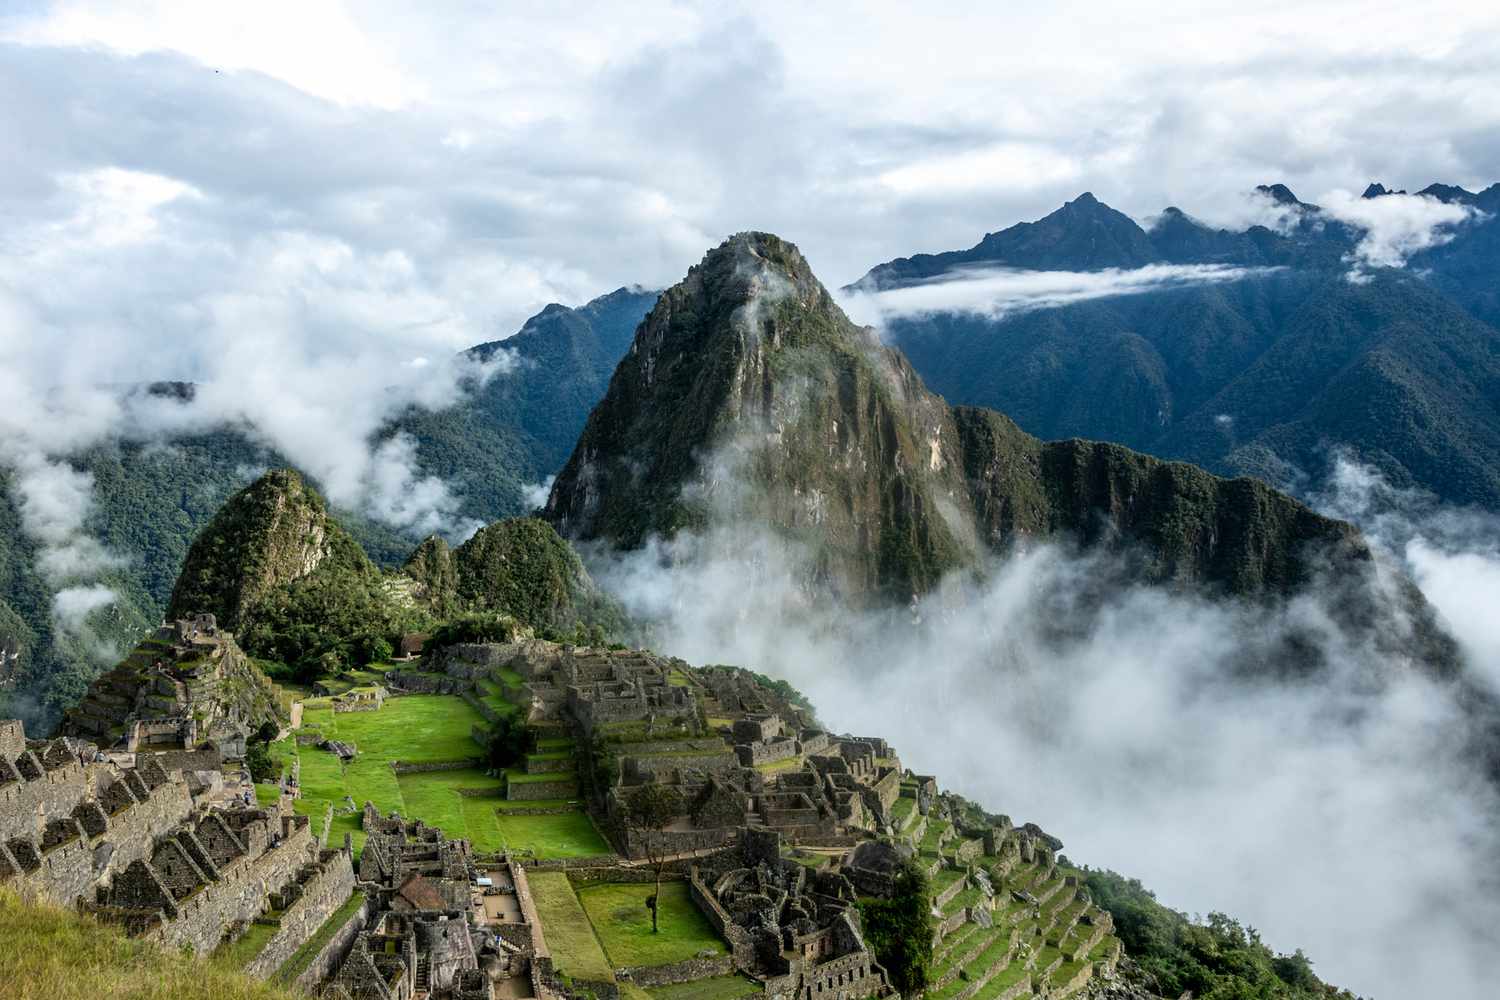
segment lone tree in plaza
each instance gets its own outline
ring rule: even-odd
[[[663,874],[678,839],[669,828],[685,810],[684,798],[674,787],[649,782],[623,794],[617,818],[627,850],[639,849],[653,869],[655,876],[655,890],[645,903],[652,912],[652,933],[658,933],[659,900]]]

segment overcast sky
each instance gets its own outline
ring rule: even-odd
[[[263,2],[242,5],[162,2],[23,4],[1,17],[0,249],[15,280],[19,255],[50,254],[59,292],[88,297],[90,320],[125,327],[162,322],[157,307],[190,305],[227,272],[252,267],[267,286],[347,266],[400,350],[422,354],[508,333],[547,300],[576,303],[625,283],[669,284],[727,233],[754,226],[799,242],[827,283],[845,283],[890,256],[971,245],[985,232],[1041,215],[1085,189],[1140,219],[1172,203],[1200,216],[1232,218],[1246,188],[1280,179],[1308,200],[1375,180],[1414,190],[1436,180],[1477,187],[1500,180],[1500,7],[1484,4],[1328,3],[1051,4],[1048,11],[999,10],[1017,5],[938,4],[918,17],[909,4],[470,4]],[[115,257],[148,236],[167,245],[122,273]]]

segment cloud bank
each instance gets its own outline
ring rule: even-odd
[[[1372,198],[1359,197],[1346,190],[1338,189],[1321,198],[1323,213],[1362,230],[1363,234],[1349,260],[1356,265],[1355,275],[1363,274],[1366,269],[1379,267],[1400,268],[1413,254],[1452,241],[1457,226],[1482,215],[1474,206],[1445,203],[1429,195],[1388,194]]]
[[[892,319],[922,317],[940,313],[965,313],[997,320],[1020,312],[1064,306],[1091,299],[1146,293],[1169,288],[1230,282],[1269,271],[1275,268],[1247,268],[1224,265],[1162,265],[1128,269],[1112,268],[1094,272],[1042,271],[1012,268],[974,268],[955,271],[920,284],[871,292],[860,290],[840,293],[840,304],[854,321],[875,326]]]
[[[899,613],[853,613],[820,606],[799,549],[745,526],[724,525],[631,555],[592,553],[590,570],[635,613],[659,622],[658,647],[696,662],[737,662],[788,680],[808,694],[828,725],[838,730],[878,732],[893,740],[907,765],[998,811],[1037,822],[1064,841],[1070,859],[1139,877],[1169,905],[1191,912],[1225,911],[1257,927],[1273,948],[1306,950],[1326,979],[1369,996],[1476,999],[1490,995],[1493,930],[1500,913],[1493,859],[1500,848],[1500,800],[1470,758],[1469,722],[1450,690],[1335,623],[1336,581],[1276,609],[1256,608],[1121,584],[1112,559],[1045,544],[990,567],[982,585],[948,588]],[[1319,645],[1327,664],[1312,677],[1280,670],[1281,642],[1292,634]],[[1442,610],[1480,654],[1465,606],[1450,602]],[[1423,586],[1443,587],[1435,574]]]

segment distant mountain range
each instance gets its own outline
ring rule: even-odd
[[[791,525],[796,504],[820,497],[825,572],[858,592],[894,596],[923,588],[993,539],[1067,529],[1088,536],[1103,524],[1150,545],[1156,577],[1207,579],[1236,590],[1281,585],[1298,578],[1294,539],[1333,530],[1254,484],[1223,485],[1185,466],[1161,464],[1118,447],[1077,442],[1043,444],[1036,438],[1105,441],[1231,475],[1247,473],[1295,491],[1316,482],[1333,447],[1346,447],[1402,485],[1422,485],[1447,500],[1500,509],[1500,303],[1494,277],[1500,264],[1500,184],[1477,193],[1435,184],[1422,194],[1477,211],[1447,242],[1414,254],[1405,269],[1377,268],[1350,282],[1349,259],[1362,233],[1274,184],[1260,193],[1285,213],[1278,228],[1214,229],[1170,208],[1147,229],[1086,194],[1041,220],[987,235],[970,250],[906,258],[873,268],[853,289],[871,293],[933,285],[955,271],[989,268],[1097,272],[1189,264],[1246,269],[1234,280],[1183,284],[993,318],[955,311],[889,319],[888,338],[906,357],[861,345],[838,310],[818,309],[786,329],[818,350],[757,353],[704,310],[745,306],[682,292],[640,335],[678,346],[666,354],[628,357],[638,325],[657,302],[658,292],[625,287],[578,308],[549,305],[512,337],[471,348],[476,359],[514,351],[518,370],[487,382],[451,410],[402,412],[381,433],[408,433],[417,443],[419,472],[443,477],[461,499],[460,515],[485,523],[528,511],[560,469],[551,515],[569,531],[632,543],[694,515],[679,495],[710,437],[698,422],[731,412],[719,394],[734,385],[739,407],[781,405],[774,375],[787,365],[811,379],[840,446],[909,471],[938,459],[947,479],[913,490],[914,479],[887,468],[857,484],[827,467],[805,484],[782,472],[765,480]],[[192,540],[231,494],[286,458],[233,428],[153,446],[108,441],[69,459],[95,478],[95,508],[86,528],[127,563],[101,577],[117,598],[87,619],[96,638],[125,649],[160,618]],[[59,630],[33,542],[24,535],[6,473],[0,469],[0,692],[13,713],[44,721],[78,698],[99,666],[97,643]],[[390,567],[405,561],[417,540],[346,511],[338,518],[375,562]],[[620,461],[623,447],[649,475],[633,484],[589,455]],[[780,277],[821,300],[822,288],[796,264]],[[792,436],[784,445],[817,461],[828,442]],[[1161,532],[1187,496],[1192,531]],[[584,427],[613,378],[627,385]],[[192,386],[166,382],[148,391],[190,399]],[[1261,511],[1267,519],[1236,522],[1235,509]],[[682,344],[702,353],[687,370]],[[956,521],[945,497],[961,497]],[[666,385],[690,396],[662,397]]]
[[[1350,281],[1350,259],[1363,234],[1275,184],[1259,190],[1291,213],[1282,231],[1258,225],[1240,233],[1208,227],[1170,208],[1148,230],[1086,193],[1045,218],[987,235],[969,250],[899,259],[875,267],[849,290],[872,292],[931,284],[958,270],[984,268],[1082,272],[1165,264],[1231,265],[1255,269],[1236,280],[1165,287],[992,317],[969,310],[889,317],[887,334],[934,389],[953,402],[999,408],[1034,435],[1116,441],[1156,455],[1187,460],[1223,474],[1251,474],[1294,490],[1314,484],[1327,469],[1331,449],[1345,449],[1401,485],[1425,487],[1447,501],[1500,509],[1500,289],[1500,184],[1477,193],[1435,184],[1419,194],[1480,213],[1451,230],[1451,240],[1414,254],[1405,268],[1368,268]],[[1366,199],[1394,194],[1371,184]]]
[[[502,346],[519,360],[515,372],[492,379],[457,406],[438,413],[414,410],[400,415],[383,433],[407,432],[417,440],[420,471],[450,480],[462,499],[461,515],[485,523],[526,512],[535,504],[529,489],[561,467],[640,319],[656,300],[657,292],[624,287],[578,308],[549,305],[508,339],[477,345],[470,352],[484,360]],[[93,635],[108,646],[126,650],[161,619],[192,541],[231,496],[268,468],[292,464],[285,457],[234,428],[173,439],[168,448],[112,440],[69,458],[95,479],[94,506],[86,529],[127,563],[101,577],[117,598],[87,618]],[[0,469],[0,650],[13,641],[19,653],[14,662],[0,663],[0,713],[27,717],[42,729],[79,698],[101,665],[97,643],[57,628],[52,609],[52,589],[39,573],[37,546],[23,533],[7,470]],[[353,512],[338,511],[338,518],[373,560],[388,567],[401,564],[419,541]],[[148,390],[187,401],[194,388],[184,383],[164,383]]]

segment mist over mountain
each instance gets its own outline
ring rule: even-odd
[[[144,412],[88,434],[61,450],[32,500],[16,487],[16,472],[0,473],[0,559],[0,597],[16,617],[0,617],[0,643],[17,646],[0,693],[12,713],[45,723],[79,698],[87,682],[165,614],[190,544],[230,496],[269,468],[293,465],[290,435],[219,414],[218,387],[163,382],[145,389],[103,387],[94,393],[105,406],[150,404]],[[457,542],[485,523],[527,512],[537,504],[542,481],[560,466],[637,323],[657,294],[624,287],[576,309],[553,304],[534,317],[513,338],[481,344],[464,353],[456,402],[441,409],[406,404],[393,392],[391,413],[360,446],[400,466],[389,488],[368,482],[364,496],[389,496],[373,506],[350,494],[336,516],[377,563],[399,566],[425,532],[441,526]],[[47,571],[49,546],[84,537],[108,555],[97,572],[75,562],[60,577]],[[46,536],[27,528],[26,510],[50,526]],[[442,513],[438,520],[407,518],[426,504]],[[71,492],[42,487],[50,479],[69,483]]]
[[[1213,229],[1172,208],[1147,229],[1086,195],[1039,221],[991,234],[969,251],[914,257],[878,266],[848,290],[857,313],[866,307],[934,389],[954,402],[995,407],[1041,437],[1081,436],[1116,441],[1156,455],[1190,461],[1222,474],[1249,475],[1304,493],[1329,472],[1332,448],[1348,448],[1397,484],[1422,487],[1453,503],[1500,507],[1500,331],[1492,324],[1500,184],[1477,194],[1436,184],[1414,196],[1373,187],[1327,207],[1302,203],[1284,186],[1266,187],[1254,197],[1269,223],[1237,232]]]

